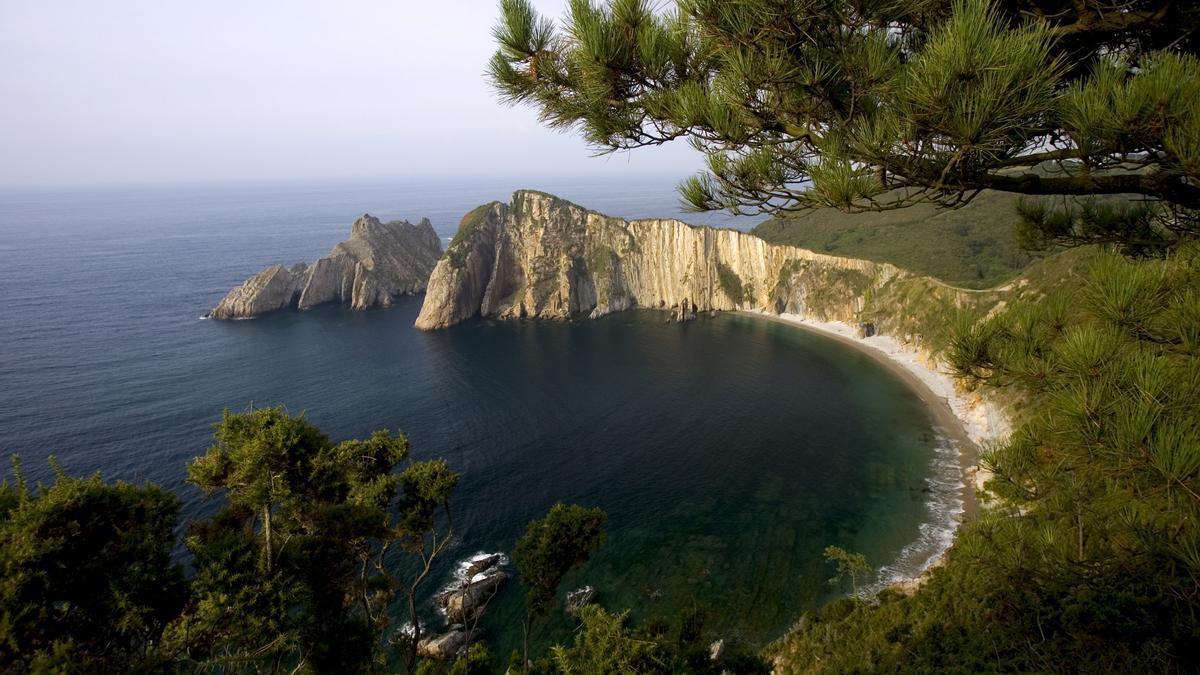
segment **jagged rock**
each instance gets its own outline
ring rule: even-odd
[[[229,292],[216,308],[207,315],[216,319],[229,319],[246,318],[295,306],[305,285],[308,269],[304,263],[298,263],[289,269],[277,264],[270,267],[257,274]]]
[[[492,553],[478,556],[469,560],[463,572],[463,577],[468,580],[472,579],[479,574],[489,570],[499,564],[503,558],[503,555],[499,553]]]
[[[470,641],[474,641],[479,635],[479,630],[467,631],[460,625],[443,634],[429,636],[418,641],[417,650],[418,655],[428,658],[441,659],[455,658],[459,653]]]
[[[440,601],[449,623],[461,623],[475,619],[482,611],[483,607],[495,594],[499,588],[509,577],[508,573],[498,570],[494,570],[489,573],[485,573],[469,578],[468,584],[462,587],[448,591],[441,596]]]
[[[417,327],[428,330],[448,326],[476,316],[504,318],[563,318],[601,315],[635,307],[670,307],[674,319],[686,319],[701,311],[751,309],[813,315],[826,320],[855,321],[865,290],[908,275],[892,265],[825,255],[792,246],[770,244],[750,234],[733,230],[691,226],[678,220],[654,219],[628,221],[606,216],[538,191],[516,191],[508,205],[496,202],[480,207],[464,218],[460,230],[431,275]],[[719,270],[736,276],[742,289],[736,301],[721,287]]]
[[[590,585],[568,592],[566,596],[565,607],[565,611],[569,614],[576,615],[584,606],[594,603],[597,596],[597,592],[595,588]]]
[[[441,253],[441,242],[427,218],[415,225],[402,221],[384,223],[365,213],[352,225],[350,238],[336,245],[328,255],[309,266],[302,263],[288,269],[275,265],[259,273],[231,291],[207,316],[216,319],[240,319],[288,308],[304,310],[324,303],[339,302],[356,309],[391,306],[398,297],[423,292],[430,273]]]
[[[857,334],[859,338],[865,338],[874,336],[876,333],[876,328],[874,323],[868,322],[858,324]]]

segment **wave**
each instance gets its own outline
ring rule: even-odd
[[[925,503],[928,518],[919,525],[917,538],[901,550],[894,561],[877,569],[875,581],[860,592],[860,596],[869,597],[894,584],[918,578],[942,558],[953,543],[965,509],[960,444],[944,428],[936,427],[937,439],[934,456],[930,462],[931,471],[925,481],[928,497]]]

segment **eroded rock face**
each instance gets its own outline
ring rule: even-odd
[[[448,591],[439,599],[448,623],[455,624],[473,620],[479,616],[501,585],[509,579],[509,574],[494,568],[487,573],[481,573],[470,579],[469,583],[459,588]]]
[[[441,254],[441,242],[427,218],[414,225],[402,220],[384,223],[365,213],[352,226],[350,238],[336,245],[329,255],[309,266],[301,263],[289,268],[275,265],[252,277],[229,293],[207,316],[216,319],[240,319],[288,308],[304,310],[324,303],[337,302],[358,309],[390,306],[398,297],[423,292],[430,274]]]
[[[481,632],[477,630],[468,631],[461,627],[456,627],[443,634],[429,636],[420,640],[417,646],[417,654],[426,658],[443,659],[448,659],[458,656],[470,642],[478,638]]]
[[[891,265],[824,255],[796,247],[769,244],[755,236],[734,230],[697,227],[673,219],[624,220],[599,214],[544,193],[519,190],[508,205],[493,202],[465,217],[458,236],[434,269],[416,326],[427,330],[449,326],[475,316],[506,318],[565,318],[575,316],[597,316],[634,307],[670,309],[678,320],[690,319],[697,312],[740,309],[819,314],[822,319],[851,321],[860,308],[864,286],[878,286],[906,273]]]

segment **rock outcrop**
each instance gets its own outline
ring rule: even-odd
[[[494,568],[486,572],[475,575],[462,587],[445,592],[439,600],[448,623],[455,624],[473,620],[481,615],[487,604],[509,577],[506,572]]]
[[[402,221],[384,223],[365,213],[352,225],[350,238],[336,245],[328,255],[311,265],[300,263],[289,268],[277,264],[259,273],[228,293],[207,316],[216,319],[242,319],[284,309],[305,310],[321,304],[336,302],[358,309],[391,306],[397,297],[424,292],[430,273],[442,252],[440,240],[427,218],[415,225]]]
[[[566,596],[564,607],[566,613],[574,616],[579,614],[584,607],[595,602],[598,595],[596,589],[592,586],[588,585],[568,592]]]
[[[867,291],[909,274],[892,265],[824,255],[796,247],[770,244],[752,235],[734,230],[692,226],[672,219],[627,220],[606,216],[544,193],[519,190],[509,204],[493,203],[480,207],[463,218],[458,234],[434,269],[416,326],[425,330],[446,327],[475,316],[506,318],[566,318],[576,316],[597,316],[634,307],[669,309],[678,320],[692,319],[696,312],[743,309],[804,314],[814,311],[821,319],[855,321]]]
[[[461,655],[470,642],[480,637],[481,631],[475,630],[467,631],[463,626],[456,626],[443,634],[433,635],[423,638],[418,642],[417,649],[418,655],[428,658],[439,659],[449,659]]]

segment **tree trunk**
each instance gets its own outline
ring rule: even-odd
[[[523,651],[522,672],[528,672],[529,659],[528,652],[528,643],[532,620],[532,617],[527,613],[525,620],[523,623]]]
[[[410,673],[415,672],[417,657],[418,644],[421,634],[420,624],[416,607],[415,588],[407,593],[410,617],[410,621],[412,626],[412,635],[410,644],[406,654],[406,671]]]
[[[1081,563],[1084,558],[1084,525],[1082,512],[1077,515],[1077,533],[1078,559]]]
[[[263,504],[263,523],[265,547],[265,565],[268,572],[272,572],[273,564],[272,533],[271,522],[271,514],[270,503]]]

